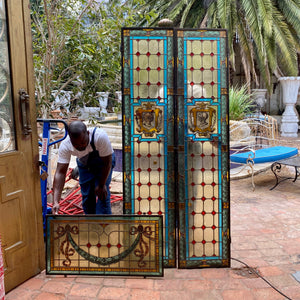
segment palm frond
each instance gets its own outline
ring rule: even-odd
[[[212,2],[210,6],[208,7],[207,12],[208,18],[207,23],[207,27],[210,28],[218,28],[219,26],[219,22],[217,14],[218,14],[217,7],[217,2]]]
[[[251,71],[254,80],[256,84],[257,85],[258,85],[258,81],[254,62],[254,55],[253,44],[252,44],[249,30],[247,28],[245,21],[240,14],[237,14],[237,31],[239,39],[239,44],[242,52],[242,56],[244,60],[243,65],[246,69],[249,67]],[[247,64],[247,66],[244,65]]]
[[[299,37],[300,33],[300,1],[298,0],[297,1],[293,0],[278,0],[277,2],[279,10],[281,11],[285,18],[287,22],[291,24],[295,29],[295,30],[298,34]]]
[[[284,58],[282,61],[283,66],[285,67],[286,71],[290,76],[297,75],[298,71],[297,62],[297,56],[295,44],[293,43],[293,39],[286,23],[285,23],[283,18],[279,11],[274,10],[273,16],[274,20],[274,37],[276,41],[277,46],[281,54]]]
[[[241,0],[242,7],[243,11],[244,16],[245,14],[245,19],[247,23],[251,32],[252,37],[255,43],[258,50],[259,54],[263,56],[264,49],[263,44],[263,39],[261,27],[261,24],[254,0]]]
[[[190,12],[191,8],[196,0],[191,0],[185,8],[182,14],[181,21],[180,20],[180,25],[178,26],[183,27],[184,27],[184,25],[186,22],[187,17]]]
[[[257,0],[257,6],[259,14],[261,24],[264,31],[264,34],[267,36],[271,36],[273,32],[272,27],[272,20],[273,22],[272,14],[273,8],[272,1],[270,0]]]
[[[203,20],[206,14],[206,10],[203,3],[200,1],[195,0],[193,4],[187,17],[187,20],[185,24],[185,27],[192,28],[199,28],[199,27]]]
[[[186,1],[182,0],[180,1],[173,1],[177,3],[172,7],[172,10],[168,11],[168,13],[164,16],[174,21],[178,16],[180,21],[181,17],[181,16],[184,11],[186,7],[187,6]]]
[[[228,20],[232,12],[230,9],[231,0],[218,0],[217,3],[218,16],[220,24],[222,28],[227,28],[229,27]]]
[[[267,36],[264,38],[266,51],[268,62],[268,64],[269,68],[272,73],[277,69],[278,65],[277,51],[276,42],[274,35],[274,33],[271,37]]]

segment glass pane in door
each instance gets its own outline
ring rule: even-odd
[[[13,106],[12,102],[11,89],[10,71],[9,56],[9,50],[7,28],[5,1],[4,0],[0,0],[0,153],[15,150],[16,148],[14,129]]]

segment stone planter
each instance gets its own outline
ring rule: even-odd
[[[258,114],[262,114],[261,113],[262,108],[265,106],[266,101],[266,97],[267,89],[252,89],[253,96],[252,96],[255,103],[256,103],[257,109]]]
[[[115,92],[116,98],[118,103],[121,104],[122,102],[122,92],[121,91],[117,91]]]
[[[100,107],[101,111],[101,115],[106,114],[107,114],[107,110],[108,100],[109,92],[96,92],[96,96],[99,102]]]
[[[61,90],[58,95],[56,95],[57,91],[58,90],[53,90],[51,93],[54,98],[55,96],[55,100],[52,106],[54,110],[61,109],[63,108],[64,109],[68,112],[69,112],[69,108],[72,96],[72,92],[71,91],[67,91]]]
[[[88,120],[92,118],[100,118],[100,108],[98,107],[87,107],[85,106],[79,110],[80,116],[80,118],[84,120]]]
[[[298,120],[299,122],[297,111],[296,113],[295,105],[297,101],[298,92],[300,85],[300,77],[280,77],[279,79],[282,89],[283,104],[285,105],[285,110],[282,116],[281,125],[281,136],[288,137],[298,137]]]

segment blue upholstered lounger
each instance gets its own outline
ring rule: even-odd
[[[235,154],[230,155],[230,161],[243,164],[247,164],[247,159],[249,158],[249,154],[252,159],[254,163],[262,163],[279,161],[279,160],[291,157],[298,154],[298,150],[297,148],[281,146],[276,146],[274,147],[266,148],[253,151],[255,152],[255,157],[253,152],[251,151],[243,152]]]

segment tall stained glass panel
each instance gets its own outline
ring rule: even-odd
[[[124,28],[123,33],[123,108],[124,118],[123,122],[124,164],[124,189],[125,213],[143,215],[159,214],[164,216],[164,266],[176,266],[175,256],[177,244],[179,248],[178,255],[179,267],[184,268],[211,266],[229,266],[229,192],[228,169],[228,106],[227,53],[226,30],[195,30],[155,28],[150,29]]]
[[[124,156],[124,180],[125,214],[150,215],[155,214],[162,215],[164,219],[164,266],[175,266],[175,207],[174,188],[175,184],[174,169],[174,119],[173,78],[174,72],[173,39],[173,31],[165,29],[161,30],[144,29],[124,29],[122,33],[123,39],[123,96],[124,134],[123,138]]]
[[[226,31],[196,30],[183,30],[177,29],[177,61],[178,129],[178,183],[179,231],[179,268],[206,266],[229,266],[229,204],[228,159],[228,107]]]

